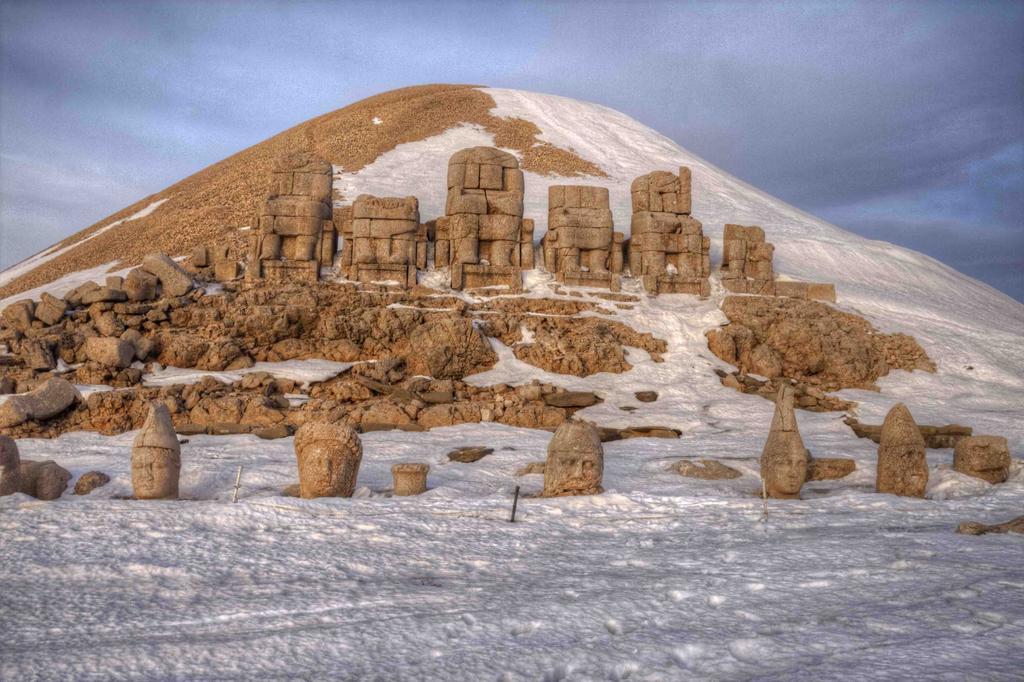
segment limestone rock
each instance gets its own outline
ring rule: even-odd
[[[742,476],[741,472],[731,467],[711,459],[701,459],[699,463],[689,460],[682,460],[676,463],[673,468],[680,474],[687,477],[705,480],[730,480]]]
[[[81,400],[81,396],[74,386],[60,377],[51,377],[40,386],[28,393],[11,396],[4,402],[0,404],[0,428],[12,427],[30,420],[40,421],[48,419],[63,412],[77,401]]]
[[[648,403],[657,401],[659,394],[655,391],[639,391],[634,394],[634,396],[637,400],[641,402]]]
[[[923,497],[927,488],[928,470],[925,453],[925,442],[908,408],[900,402],[890,410],[883,422],[878,453],[876,492],[906,496]]]
[[[7,436],[0,435],[0,496],[10,495],[20,490],[21,481],[19,452],[15,440]]]
[[[64,316],[67,310],[67,304],[65,300],[45,292],[41,295],[41,299],[35,310],[35,317],[47,325],[50,326],[57,324]]]
[[[597,429],[591,424],[580,421],[567,421],[557,428],[549,444],[544,472],[544,496],[560,496],[597,494],[603,492],[602,484],[603,474],[603,450]]]
[[[47,343],[38,339],[22,343],[22,353],[25,358],[26,365],[31,369],[37,371],[50,371],[56,368],[56,361]]]
[[[969,521],[960,523],[956,531],[958,534],[977,535],[992,533],[1000,534],[1005,533],[1013,533],[1024,534],[1024,516],[1019,516],[1009,521],[1001,523],[989,525]]]
[[[30,328],[34,317],[35,303],[29,299],[24,299],[15,302],[7,306],[0,314],[0,318],[6,326],[20,332],[24,332]]]
[[[86,339],[84,347],[85,356],[89,360],[108,367],[123,369],[130,366],[135,356],[135,348],[129,343],[121,339],[109,337],[91,337]]]
[[[833,480],[843,478],[856,470],[856,464],[855,460],[847,458],[825,458],[811,457],[809,463],[807,481]]]
[[[166,403],[154,402],[150,406],[146,420],[134,441],[131,454],[131,478],[136,499],[174,499],[178,497],[181,462],[180,447]]]
[[[800,435],[795,416],[793,387],[787,384],[781,384],[776,399],[776,405],[768,437],[761,455],[761,474],[769,497],[781,499],[798,499],[802,485],[806,481],[808,468],[808,454]]]
[[[43,461],[22,460],[20,467],[20,492],[37,498],[41,500],[50,501],[58,499],[66,489],[71,476],[70,472],[51,460]]]
[[[429,465],[422,463],[398,463],[391,467],[394,483],[393,488],[395,496],[409,496],[418,495],[426,491],[427,474],[429,470]]]
[[[142,263],[142,269],[156,276],[163,288],[164,296],[181,296],[192,290],[193,282],[191,275],[164,253],[157,253],[145,257]]]
[[[484,336],[469,319],[441,316],[429,320],[412,331],[409,339],[411,352],[405,359],[409,372],[433,377],[437,379],[453,378],[457,379],[492,368],[498,357]]]
[[[351,497],[354,491],[362,456],[362,449],[360,439],[354,430],[342,424],[311,422],[300,427],[295,436],[295,448],[297,459],[302,498],[333,497]]]
[[[109,475],[99,471],[90,471],[80,476],[74,487],[74,495],[86,495],[92,492],[92,491],[109,483],[110,479]]]
[[[961,438],[956,444],[954,451],[953,467],[958,472],[981,479],[993,484],[1005,482],[1008,477],[1011,459],[1006,438],[998,436],[987,436],[981,435]]]

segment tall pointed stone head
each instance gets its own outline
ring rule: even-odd
[[[883,423],[880,436],[876,482],[877,492],[908,496],[923,497],[927,488],[928,468],[925,453],[925,442],[915,421],[906,405],[899,403],[891,408]]]
[[[178,497],[181,464],[180,447],[167,406],[161,402],[152,402],[146,420],[133,443],[131,458],[131,477],[135,497],[139,499],[173,499]]]

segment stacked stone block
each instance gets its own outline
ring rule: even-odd
[[[779,296],[835,302],[836,298],[834,285],[829,283],[819,283],[784,280],[776,280],[773,265],[774,245],[765,241],[765,233],[760,227],[726,224],[724,230],[723,258],[721,276],[723,286],[731,292],[762,295]]]
[[[435,267],[450,267],[452,287],[457,289],[502,286],[517,290],[521,288],[521,270],[533,268],[533,220],[523,220],[524,176],[514,155],[491,147],[474,147],[457,151],[449,160],[447,178],[448,190],[445,215],[437,220],[435,226]]]
[[[358,197],[352,207],[351,234],[351,253],[343,254],[343,259],[348,258],[352,261],[347,272],[350,279],[362,282],[375,282],[396,281],[405,287],[414,287],[417,282],[417,270],[426,266],[426,228],[419,223],[419,205],[416,197],[378,197],[365,194]]]
[[[320,265],[332,265],[336,243],[336,234],[332,217],[332,166],[328,163],[314,159],[304,154],[293,154],[282,159],[274,166],[271,193],[261,209],[251,251],[248,272],[252,278],[278,282],[317,282]]]
[[[620,287],[619,278],[623,268],[623,234],[614,232],[612,214],[609,207],[608,188],[576,185],[553,185],[549,187],[548,206],[548,230],[542,241],[545,267],[556,276],[557,281],[570,285],[608,288],[617,292]]]
[[[681,293],[709,296],[710,288],[708,278],[710,274],[709,239],[703,235],[701,223],[691,216],[691,173],[689,168],[681,166],[678,175],[665,171],[656,171],[636,178],[631,185],[632,210],[631,235],[628,246],[630,273],[642,281],[645,290],[654,295],[661,293]]]

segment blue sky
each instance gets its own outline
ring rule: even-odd
[[[1024,293],[1024,3],[969,2],[765,3],[563,3],[69,2],[0,2],[0,268],[10,264],[150,193],[294,124],[381,91],[416,83],[457,82],[537,90],[599,102],[629,114],[746,181],[849,230],[923,251],[1019,299]]]

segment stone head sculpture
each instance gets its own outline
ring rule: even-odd
[[[153,402],[151,406],[145,422],[133,444],[131,456],[131,479],[136,499],[172,499],[178,497],[180,471],[181,467],[180,446],[176,436],[167,406],[159,402]]]
[[[301,498],[329,497],[350,497],[354,492],[362,455],[361,441],[353,429],[342,424],[314,422],[303,425],[295,434],[295,448],[299,473]]]
[[[577,421],[567,421],[558,427],[549,445],[547,459],[544,472],[544,496],[555,496],[595,494],[603,492],[601,485],[603,476],[603,448],[596,428],[589,423]]]
[[[807,477],[809,458],[798,430],[794,410],[794,388],[787,383],[782,383],[776,397],[776,405],[768,438],[763,449],[761,459],[761,473],[768,496],[773,498],[788,499],[799,498],[800,490]]]

